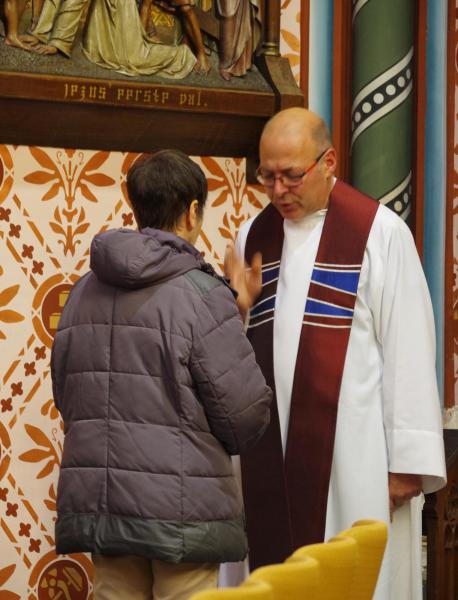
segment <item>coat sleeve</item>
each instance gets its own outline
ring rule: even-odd
[[[68,329],[69,321],[68,315],[73,312],[73,307],[78,304],[78,296],[88,275],[84,275],[72,288],[66,302],[60,317],[58,328],[55,335],[51,351],[51,374],[53,395],[54,403],[58,411],[62,413],[63,405],[62,407],[67,371],[67,365],[69,349],[69,333]]]
[[[59,412],[62,412],[62,402],[64,394],[66,372],[65,370],[67,355],[67,340],[68,336],[58,331],[55,336],[51,353],[51,369],[52,387],[54,404]]]
[[[202,308],[199,312],[193,335],[193,347],[190,359],[190,370],[207,417],[211,431],[231,455],[242,453],[254,445],[263,434],[270,420],[270,405],[272,394],[255,360],[254,351],[243,330],[243,325],[232,294],[226,286],[218,285],[202,298]]]
[[[396,473],[408,473],[422,475],[424,492],[433,492],[445,484],[446,476],[444,455],[442,422],[435,370],[435,330],[431,303],[425,278],[412,236],[406,225],[401,222],[392,231],[386,258],[384,287],[381,303],[379,339],[383,353],[383,397],[384,423],[388,449],[389,471]]]

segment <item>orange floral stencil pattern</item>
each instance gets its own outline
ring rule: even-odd
[[[213,262],[215,267],[222,270],[225,247],[227,243],[234,242],[241,224],[257,213],[265,204],[267,199],[258,186],[247,186],[245,174],[245,161],[238,159],[216,159],[209,157],[201,157],[200,163],[207,177],[209,193],[203,228],[199,244],[209,262]]]
[[[113,227],[135,227],[133,215],[128,202],[125,180],[128,169],[140,155],[43,148],[8,148],[14,167],[14,183],[0,208],[0,240],[2,261],[0,267],[0,343],[7,344],[0,366],[0,407],[2,418],[0,425],[0,543],[6,550],[0,559],[3,580],[0,597],[39,599],[53,597],[65,583],[70,598],[92,598],[91,564],[76,555],[77,564],[68,564],[54,554],[54,530],[58,468],[62,451],[63,433],[61,420],[52,400],[49,359],[52,340],[72,284],[88,269],[89,244],[95,233]],[[246,185],[244,160],[196,158],[208,177],[209,193],[199,247],[215,268],[221,268],[226,243],[234,240],[242,223],[259,211],[267,200],[259,187]]]
[[[14,298],[18,292],[19,288],[19,285],[15,285],[0,291],[0,323],[16,323],[24,320],[24,316],[13,310],[5,308]],[[0,340],[7,339],[5,335],[0,329]]]
[[[12,564],[0,570],[0,598],[3,600],[21,600],[20,596],[13,592],[8,590],[5,586],[6,584],[13,574],[16,568],[16,564]]]
[[[63,443],[62,421],[53,403],[50,370],[50,350],[61,313],[73,283],[88,270],[90,241],[97,232],[115,227],[136,227],[127,195],[126,178],[129,167],[140,156],[135,153],[125,153],[33,147],[0,146],[0,351],[0,535],[0,600],[84,600],[92,598],[92,563],[86,555],[56,556],[54,549],[54,531],[58,469]],[[266,204],[267,199],[259,186],[246,185],[245,160],[203,157],[196,159],[208,178],[209,192],[202,231],[197,245],[210,263],[221,270],[226,244],[235,240],[240,226]],[[299,49],[299,0],[287,0],[282,2],[282,50],[289,55],[296,75]]]
[[[53,219],[49,224],[54,233],[60,237],[59,242],[63,247],[64,254],[75,254],[76,245],[81,244],[81,236],[89,229],[89,224],[86,219],[86,213],[83,206],[74,207],[77,197],[90,202],[97,203],[97,188],[115,185],[115,180],[111,177],[98,171],[109,157],[109,152],[97,152],[88,161],[85,153],[81,151],[69,150],[57,151],[54,158],[43,149],[31,147],[30,151],[33,157],[44,170],[37,170],[27,175],[24,179],[27,183],[44,186],[45,191],[40,200],[44,202],[58,198],[65,202],[65,207],[61,207],[61,201],[54,211]]]

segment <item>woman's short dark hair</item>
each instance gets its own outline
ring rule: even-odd
[[[182,214],[187,210],[193,200],[198,200],[199,214],[202,215],[207,195],[207,182],[201,167],[180,150],[166,149],[144,158],[138,159],[129,170],[127,176],[127,187],[128,193],[136,219],[140,229],[147,227],[165,230],[173,230]]]

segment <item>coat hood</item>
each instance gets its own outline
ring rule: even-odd
[[[118,287],[129,288],[139,288],[165,281],[196,268],[201,268],[206,264],[198,250],[183,239],[170,232],[150,228],[146,228],[140,231],[125,229],[110,230],[99,234],[92,240],[90,255],[90,267],[96,276],[101,282]]]

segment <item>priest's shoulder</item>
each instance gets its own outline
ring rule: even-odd
[[[384,205],[380,204],[373,225],[388,229],[397,230],[407,233],[411,233],[409,228],[405,221],[398,215],[392,210]]]
[[[368,241],[368,247],[374,248],[391,247],[394,242],[395,245],[400,244],[404,247],[406,246],[414,248],[415,244],[412,233],[404,220],[393,211],[384,205],[380,205],[377,211],[371,230]]]

